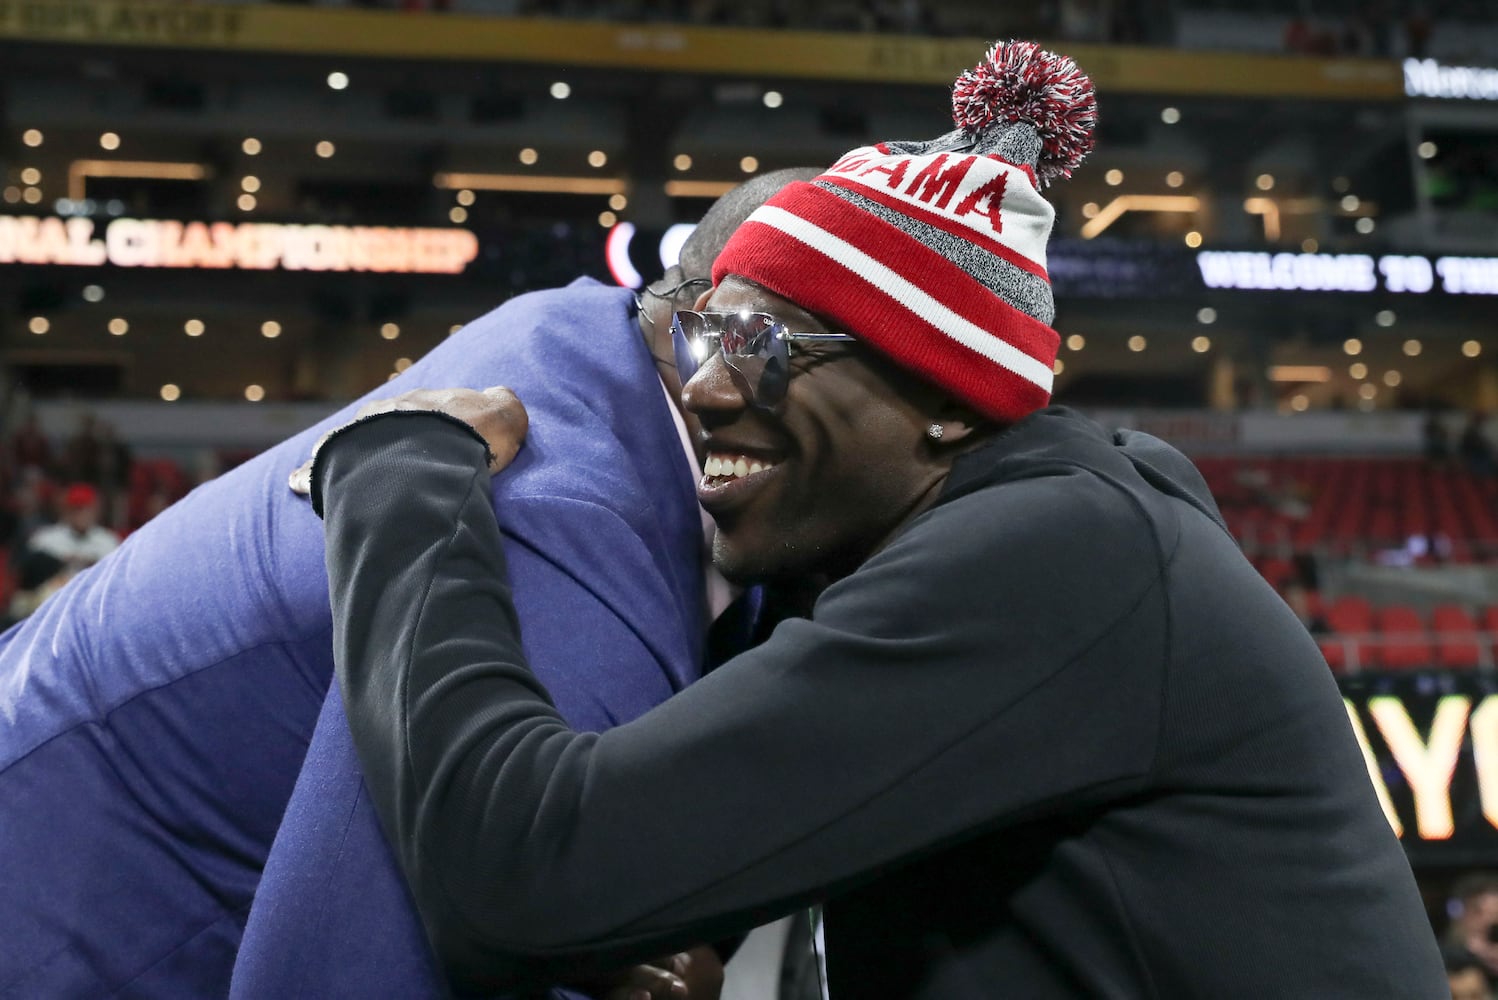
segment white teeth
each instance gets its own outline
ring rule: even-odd
[[[704,463],[703,470],[705,477],[713,478],[717,477],[740,478],[774,468],[774,463],[765,463],[759,460],[750,461],[746,456],[713,455],[708,457]]]

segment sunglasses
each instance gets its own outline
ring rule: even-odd
[[[679,311],[673,315],[672,332],[677,369],[683,386],[716,350],[720,351],[731,372],[735,373],[740,386],[756,405],[772,409],[785,399],[789,381],[790,344],[794,342],[809,343],[854,342],[856,337],[839,333],[801,333],[789,331],[769,313],[747,311],[726,313]]]

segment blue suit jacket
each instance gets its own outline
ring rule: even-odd
[[[322,431],[349,418],[352,407],[202,488],[157,518],[4,637],[0,659],[0,998],[132,996],[195,999],[224,995],[247,912],[316,722],[317,747],[280,837],[240,979],[246,995],[296,996],[297,982],[349,984],[368,971],[364,987],[307,987],[306,996],[410,996],[441,987],[372,814],[359,802],[358,775],[336,700],[323,707],[331,672],[330,623],[320,521],[284,484]],[[494,485],[520,591],[526,642],[572,721],[600,728],[643,712],[697,675],[702,607],[700,522],[691,480],[658,378],[629,313],[629,293],[581,280],[565,289],[522,296],[462,330],[372,398],[416,387],[511,385],[528,405],[532,433],[518,460]],[[604,648],[622,668],[602,676],[588,670]]]

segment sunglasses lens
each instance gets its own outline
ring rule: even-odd
[[[778,335],[780,327],[773,317],[764,313],[707,314],[693,311],[680,311],[674,314],[672,328],[677,367],[683,384],[694,375],[714,349],[721,350],[724,362],[742,379],[741,386],[749,391],[758,405],[769,407],[775,405],[784,397],[789,368],[788,347]]]
[[[781,327],[772,316],[764,313],[741,313],[730,316],[725,324],[724,341],[725,360],[744,377],[756,403],[764,407],[773,407],[783,398],[788,352],[785,342],[777,336]],[[731,337],[736,349],[728,350]]]
[[[678,311],[673,315],[672,329],[673,352],[680,381],[684,384],[696,373],[707,354],[708,343],[703,337],[707,319],[700,313],[689,311]]]
[[[722,344],[725,354],[738,356],[756,353],[759,349],[763,335],[774,326],[774,322],[772,318],[762,313],[735,313],[722,317]]]

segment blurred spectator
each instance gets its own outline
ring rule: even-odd
[[[1405,55],[1410,58],[1422,59],[1427,56],[1433,26],[1429,13],[1422,7],[1416,7],[1410,11],[1404,25],[1405,43]]]
[[[6,535],[0,541],[14,549],[18,558],[34,533],[50,523],[49,508],[51,485],[40,468],[33,466],[27,466],[21,470],[16,484],[7,504]]]
[[[1282,38],[1282,45],[1285,51],[1292,53],[1305,53],[1311,51],[1313,34],[1309,20],[1302,14],[1298,14],[1287,22]]]
[[[1442,412],[1438,406],[1432,404],[1428,409],[1422,428],[1424,454],[1427,460],[1436,465],[1444,465],[1450,457],[1450,436],[1443,420]]]
[[[28,414],[18,429],[13,433],[9,449],[12,467],[17,470],[32,468],[47,470],[51,463],[51,450],[49,441],[41,431],[34,414]]]
[[[1320,56],[1330,56],[1336,54],[1340,43],[1338,33],[1312,21],[1302,12],[1293,17],[1286,25],[1282,38],[1283,49],[1289,53]]]
[[[62,470],[64,478],[71,481],[98,484],[102,448],[98,435],[96,418],[90,413],[80,415],[78,432],[67,442],[64,454]]]
[[[1292,580],[1284,586],[1283,597],[1287,604],[1306,629],[1313,634],[1320,634],[1328,631],[1328,624],[1318,608],[1314,606],[1311,594],[1304,584],[1297,580]]]
[[[128,446],[117,438],[114,426],[106,421],[97,423],[98,463],[100,478],[98,485],[106,489],[120,488],[126,485],[131,458],[131,452]]]
[[[1469,951],[1463,948],[1448,947],[1442,950],[1452,1000],[1494,1000],[1490,978],[1482,963]]]
[[[60,523],[42,528],[33,534],[28,545],[30,551],[45,553],[58,559],[72,572],[91,565],[119,546],[119,538],[116,533],[100,525],[101,499],[98,489],[87,482],[74,482],[63,492]]]
[[[1390,58],[1393,53],[1393,12],[1387,0],[1375,0],[1363,9],[1360,16],[1364,19],[1371,48],[1370,54],[1377,58]]]
[[[129,485],[131,458],[130,448],[117,438],[112,424],[100,421],[97,426],[98,459],[97,468],[98,478],[96,484],[101,489],[108,522],[117,525],[122,523],[125,495]]]
[[[1498,972],[1498,907],[1498,874],[1490,872],[1478,872],[1464,876],[1453,885],[1451,895],[1452,921],[1448,929],[1446,943],[1450,948],[1464,949],[1481,962],[1488,976]]]
[[[29,550],[19,559],[17,588],[8,608],[4,624],[6,628],[34,612],[44,601],[64,585],[73,574],[63,561],[46,552]]]
[[[152,519],[166,509],[173,502],[161,485],[156,485],[146,497],[139,513],[139,519],[142,524]]]
[[[1490,476],[1494,470],[1494,458],[1493,447],[1486,434],[1487,414],[1482,411],[1475,411],[1470,416],[1461,434],[1458,445],[1460,457],[1472,474],[1479,476]]]
[[[1059,0],[1060,29],[1062,37],[1069,41],[1101,43],[1107,40],[1114,21],[1113,5],[1107,0]]]

